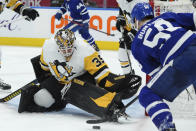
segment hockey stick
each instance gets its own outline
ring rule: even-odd
[[[34,85],[38,82],[37,79],[34,80],[24,86],[20,88],[8,95],[3,98],[0,99],[0,103],[8,102],[9,101],[17,96],[21,94],[22,89],[27,88],[29,86]]]
[[[102,33],[110,36],[115,36],[115,34],[110,34],[106,32],[99,30],[89,27],[88,28]],[[82,27],[83,25],[84,27],[84,25],[71,20],[64,18],[63,19],[75,24],[76,24]]]
[[[138,98],[138,96],[137,96],[127,104],[120,110],[114,115],[114,118],[119,118],[123,112],[125,112],[126,109],[135,102]],[[90,120],[85,121],[89,124],[96,124],[105,122],[109,121],[113,121],[109,118],[102,118],[104,119]],[[116,120],[112,122],[116,122],[119,120]]]
[[[127,47],[125,41],[124,44],[126,52],[128,59],[129,64],[131,71],[130,73],[133,74],[135,74],[133,67],[132,69],[132,64],[130,58]]]

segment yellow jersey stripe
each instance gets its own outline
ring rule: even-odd
[[[99,84],[101,80],[108,76],[110,72],[108,70],[106,73],[98,77],[97,76],[97,80],[96,78],[98,84]]]
[[[117,93],[112,93],[110,92],[106,94],[105,95],[100,97],[96,99],[94,99],[90,97],[99,107],[102,107],[107,108],[110,103],[111,103],[113,99],[116,94]]]

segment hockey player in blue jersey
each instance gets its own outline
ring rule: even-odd
[[[190,85],[196,81],[196,34],[192,31],[196,31],[196,25],[195,21],[196,19],[195,14],[191,13],[176,13],[168,12],[154,18],[153,11],[152,7],[147,3],[137,3],[134,7],[131,13],[131,16],[133,19],[134,26],[138,29],[138,31],[132,43],[131,48],[133,55],[136,59],[141,65],[142,71],[150,75],[152,79],[144,86],[139,94],[139,100],[140,104],[144,107],[151,118],[153,122],[160,131],[176,131],[175,124],[174,125],[172,114],[167,104],[162,100],[166,100],[171,102],[184,90]]]
[[[70,13],[71,18],[72,16],[73,21],[68,24],[68,25],[64,27],[64,29],[68,29],[74,32],[76,32],[78,30],[82,37],[97,51],[99,51],[99,49],[96,43],[95,42],[94,38],[90,35],[89,30],[89,21],[90,17],[88,11],[83,2],[83,0],[64,0],[64,2],[59,11],[56,13],[55,18],[59,20],[61,19],[63,14],[65,14],[68,10]]]

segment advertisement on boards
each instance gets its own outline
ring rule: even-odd
[[[59,21],[54,18],[54,16],[56,13],[58,9],[56,8],[36,8],[40,15],[35,21],[26,21],[23,17],[19,15],[14,12],[7,9],[0,15],[0,39],[2,38],[1,37],[12,38],[32,38],[39,39],[37,38],[46,39],[54,36],[55,32],[67,25],[71,20],[70,14],[66,14],[62,17],[65,18]],[[116,22],[116,17],[118,14],[118,10],[110,10],[90,9],[89,12],[91,19],[90,17],[89,25],[91,29],[89,31],[96,41],[109,42],[118,42],[120,35],[115,26]],[[76,36],[81,37],[77,32],[76,31]],[[113,34],[116,36],[111,36],[106,34]],[[95,31],[98,30],[100,31]],[[98,32],[101,31],[103,32]],[[106,33],[101,33],[104,32]]]
[[[39,7],[47,6],[47,7],[51,5],[51,0],[21,0],[26,6],[30,6]]]

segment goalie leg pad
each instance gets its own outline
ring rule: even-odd
[[[88,112],[103,118],[107,117],[108,113],[108,110],[112,102],[116,95],[116,93],[112,93],[105,90],[94,85],[89,83],[84,83],[86,82],[76,79],[72,82],[72,84],[70,88],[65,96],[65,99],[70,103]]]
[[[30,112],[42,112],[57,111],[61,110],[66,107],[67,102],[61,99],[61,90],[64,85],[59,83],[58,82],[55,78],[51,76],[52,77],[50,77],[41,83],[40,87],[39,87],[35,85],[29,87],[22,90],[21,95],[19,107],[18,112],[21,113],[25,111]],[[43,104],[42,102],[38,102],[37,97],[38,99],[38,94],[41,94],[41,92],[38,92],[42,89],[45,89],[43,90],[46,96],[50,98],[50,100],[46,102],[48,103]],[[36,98],[37,96],[36,100],[35,98],[34,100],[34,94]],[[42,99],[44,99],[43,95],[41,98]],[[46,90],[48,91],[46,94]],[[48,106],[51,105],[50,107]],[[54,100],[54,104],[53,102]]]
[[[18,112],[21,113],[25,111],[30,112],[41,112],[46,111],[46,108],[41,107],[35,104],[33,98],[34,94],[41,89],[38,86],[34,85],[27,88],[23,89],[22,88],[21,95],[21,96],[19,104]]]

